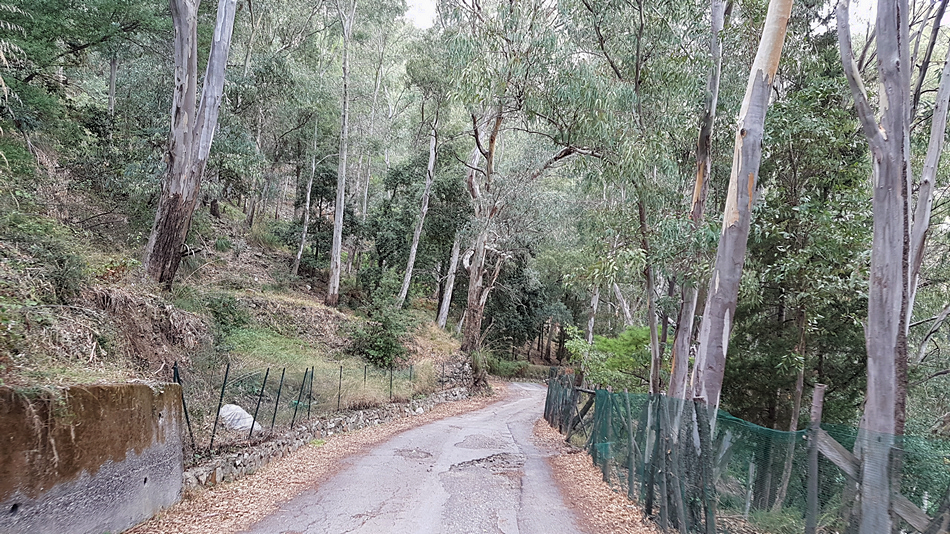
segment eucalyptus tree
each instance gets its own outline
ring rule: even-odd
[[[347,162],[349,137],[349,115],[350,51],[357,6],[357,0],[336,0],[336,9],[342,29],[342,49],[341,53],[342,87],[340,118],[340,138],[338,158],[339,162],[337,180],[336,198],[334,212],[334,222],[330,263],[330,270],[325,303],[329,306],[337,306],[339,299],[339,290],[341,271],[342,237],[346,183]]]
[[[408,294],[416,259],[416,255],[429,206],[430,195],[435,177],[441,115],[449,115],[446,109],[449,88],[442,77],[446,74],[444,62],[436,55],[429,53],[426,59],[418,58],[407,65],[407,72],[411,84],[419,89],[420,94],[419,104],[420,130],[426,130],[428,139],[428,158],[425,173],[424,186],[420,200],[420,206],[410,245],[406,268],[397,301],[398,307],[403,305]],[[426,39],[419,43],[420,49],[433,50],[434,41]]]
[[[682,189],[683,161],[689,149],[684,123],[697,115],[694,96],[701,91],[698,71],[702,34],[700,4],[696,2],[615,2],[597,3],[581,0],[566,4],[579,24],[571,28],[571,38],[588,60],[604,88],[595,103],[604,107],[596,118],[600,126],[589,131],[604,149],[604,186],[610,188],[610,195],[628,198],[634,209],[627,225],[638,230],[638,234],[625,241],[622,246],[638,249],[646,260],[642,266],[643,298],[647,308],[645,317],[651,331],[651,387],[659,393],[663,365],[659,329],[666,331],[667,320],[658,327],[657,290],[659,276],[656,252],[676,248],[675,241],[653,242],[665,236],[654,230],[665,217],[668,205]],[[609,284],[623,309],[628,308],[619,286]],[[666,287],[675,274],[666,272]]]
[[[709,65],[703,111],[701,116],[696,151],[696,175],[689,214],[695,232],[699,232],[704,221],[706,203],[712,171],[712,143],[719,96],[722,66],[722,46],[721,37],[728,11],[731,11],[731,1],[721,0],[711,0],[710,12]],[[683,398],[687,391],[690,346],[693,338],[693,328],[699,293],[699,284],[687,281],[681,285],[681,298],[671,354],[671,375],[667,392],[670,397]]]
[[[152,229],[146,248],[144,266],[149,277],[167,287],[171,286],[179,265],[181,252],[197,202],[202,178],[210,150],[221,102],[237,0],[219,0],[214,34],[199,101],[197,87],[198,72],[197,27],[199,2],[195,0],[174,0],[171,4],[172,19],[175,27],[174,53],[175,61],[175,82],[168,156],[168,173],[164,180]]]
[[[882,104],[876,113],[870,102],[852,50],[848,0],[838,4],[837,21],[841,58],[862,127],[871,151],[873,195],[873,231],[866,343],[868,358],[867,396],[858,445],[862,456],[860,533],[891,532],[892,472],[895,436],[903,433],[906,416],[908,357],[907,336],[929,228],[938,168],[945,136],[948,101],[950,97],[950,61],[946,61],[934,98],[926,154],[918,175],[914,177],[913,128],[930,65],[930,61],[916,62],[918,45],[914,44],[914,56],[911,60],[910,22],[914,14],[906,1],[878,2],[875,24],[877,68]],[[937,40],[940,21],[936,19],[930,37],[931,43]],[[914,38],[918,43],[928,35],[918,30]],[[928,44],[925,55],[929,57],[933,44]],[[914,73],[919,83],[910,86]]]
[[[750,70],[749,80],[738,117],[733,161],[715,264],[712,272],[698,340],[699,344],[693,376],[693,397],[701,399],[710,406],[709,416],[714,420],[719,403],[728,345],[733,323],[752,214],[753,195],[756,189],[761,157],[765,117],[775,75],[781,55],[792,4],[791,0],[770,0],[768,9],[755,59]]]
[[[455,90],[456,97],[467,110],[470,117],[469,131],[475,145],[465,162],[468,169],[465,181],[473,206],[474,243],[462,258],[469,275],[469,282],[462,349],[471,353],[479,348],[485,305],[509,253],[495,246],[496,227],[513,197],[530,185],[547,171],[578,154],[593,154],[593,150],[577,142],[564,127],[569,119],[556,115],[568,110],[528,110],[530,96],[548,89],[551,75],[563,67],[567,56],[561,55],[560,19],[555,3],[544,0],[533,0],[519,3],[488,2],[459,2],[441,6],[440,10],[451,61],[460,73]],[[514,164],[505,160],[502,148],[516,132],[548,139],[548,156],[524,158]]]

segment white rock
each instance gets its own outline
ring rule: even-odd
[[[241,431],[249,431],[253,422],[255,432],[263,429],[260,424],[253,421],[253,417],[247,412],[239,406],[232,404],[227,404],[222,406],[219,413],[222,423],[228,428]]]
[[[424,413],[424,411],[423,407],[419,406],[421,407],[416,408],[415,413],[418,415],[420,415]]]

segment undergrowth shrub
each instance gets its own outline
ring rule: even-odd
[[[515,361],[507,360],[493,356],[487,358],[489,373],[496,376],[507,378],[523,377],[528,365],[526,361]]]
[[[51,304],[64,304],[78,296],[85,279],[85,263],[81,257],[73,251],[66,229],[50,219],[26,214],[18,211],[12,211],[0,217],[0,235],[6,241],[14,244],[21,254],[9,254],[9,258],[14,265],[15,269],[22,272],[27,280],[34,272],[39,275],[39,284],[33,284],[33,298],[40,302]]]
[[[374,292],[370,303],[365,310],[369,318],[365,323],[352,329],[351,334],[352,344],[349,352],[364,358],[370,363],[379,367],[393,367],[404,361],[409,353],[402,340],[407,334],[411,322],[409,316],[397,308],[394,296],[399,283],[395,271],[388,271],[382,278],[379,290]]]

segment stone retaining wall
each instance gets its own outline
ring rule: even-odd
[[[210,486],[223,481],[231,481],[252,473],[271,461],[282,457],[315,439],[325,438],[329,436],[424,413],[440,403],[465,399],[470,395],[467,387],[458,387],[433,394],[423,399],[371,409],[347,411],[317,418],[296,427],[286,435],[272,438],[252,445],[238,452],[232,452],[212,457],[186,470],[183,475],[184,489],[192,489],[201,486]]]

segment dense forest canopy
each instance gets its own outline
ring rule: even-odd
[[[440,0],[432,26],[422,30],[407,20],[404,2],[242,0],[236,4],[172,0],[13,0],[0,8],[4,233],[16,234],[15,214],[35,208],[46,195],[81,195],[127,217],[129,232],[104,245],[119,251],[168,288],[181,283],[180,252],[203,247],[209,219],[240,212],[249,237],[288,251],[293,283],[324,290],[328,304],[359,310],[385,325],[396,324],[402,308],[423,307],[440,326],[456,329],[466,351],[494,369],[516,369],[520,362],[581,364],[589,384],[687,396],[695,356],[707,359],[702,325],[717,304],[723,247],[731,228],[730,202],[750,211],[738,255],[733,302],[727,304],[721,393],[707,399],[738,416],[771,428],[796,428],[813,385],[826,384],[824,420],[858,424],[867,392],[869,333],[878,332],[874,284],[883,261],[904,266],[905,289],[897,338],[898,431],[945,428],[950,354],[947,350],[947,161],[931,147],[945,132],[947,31],[940,26],[947,2],[918,1],[902,7],[913,70],[896,76],[907,81],[903,156],[908,172],[904,193],[908,249],[889,256],[877,248],[883,145],[867,121],[886,129],[893,73],[882,69],[880,20],[860,11],[846,38],[853,50],[843,51],[833,1],[796,2],[779,28],[769,26],[778,2],[737,1]],[[180,204],[179,241],[170,240],[164,266],[152,268],[162,242],[159,224],[176,171],[195,183],[191,203]],[[771,37],[782,57],[755,96],[758,49]],[[79,293],[65,263],[48,303],[67,304]],[[730,192],[730,175],[755,156],[754,176]],[[235,10],[229,50],[220,51],[226,9]],[[28,177],[33,164],[45,178],[41,186]],[[754,131],[762,138],[750,148],[740,141]],[[177,59],[197,59],[184,76]],[[216,113],[203,132],[194,121]],[[759,109],[762,126],[747,122]]]

